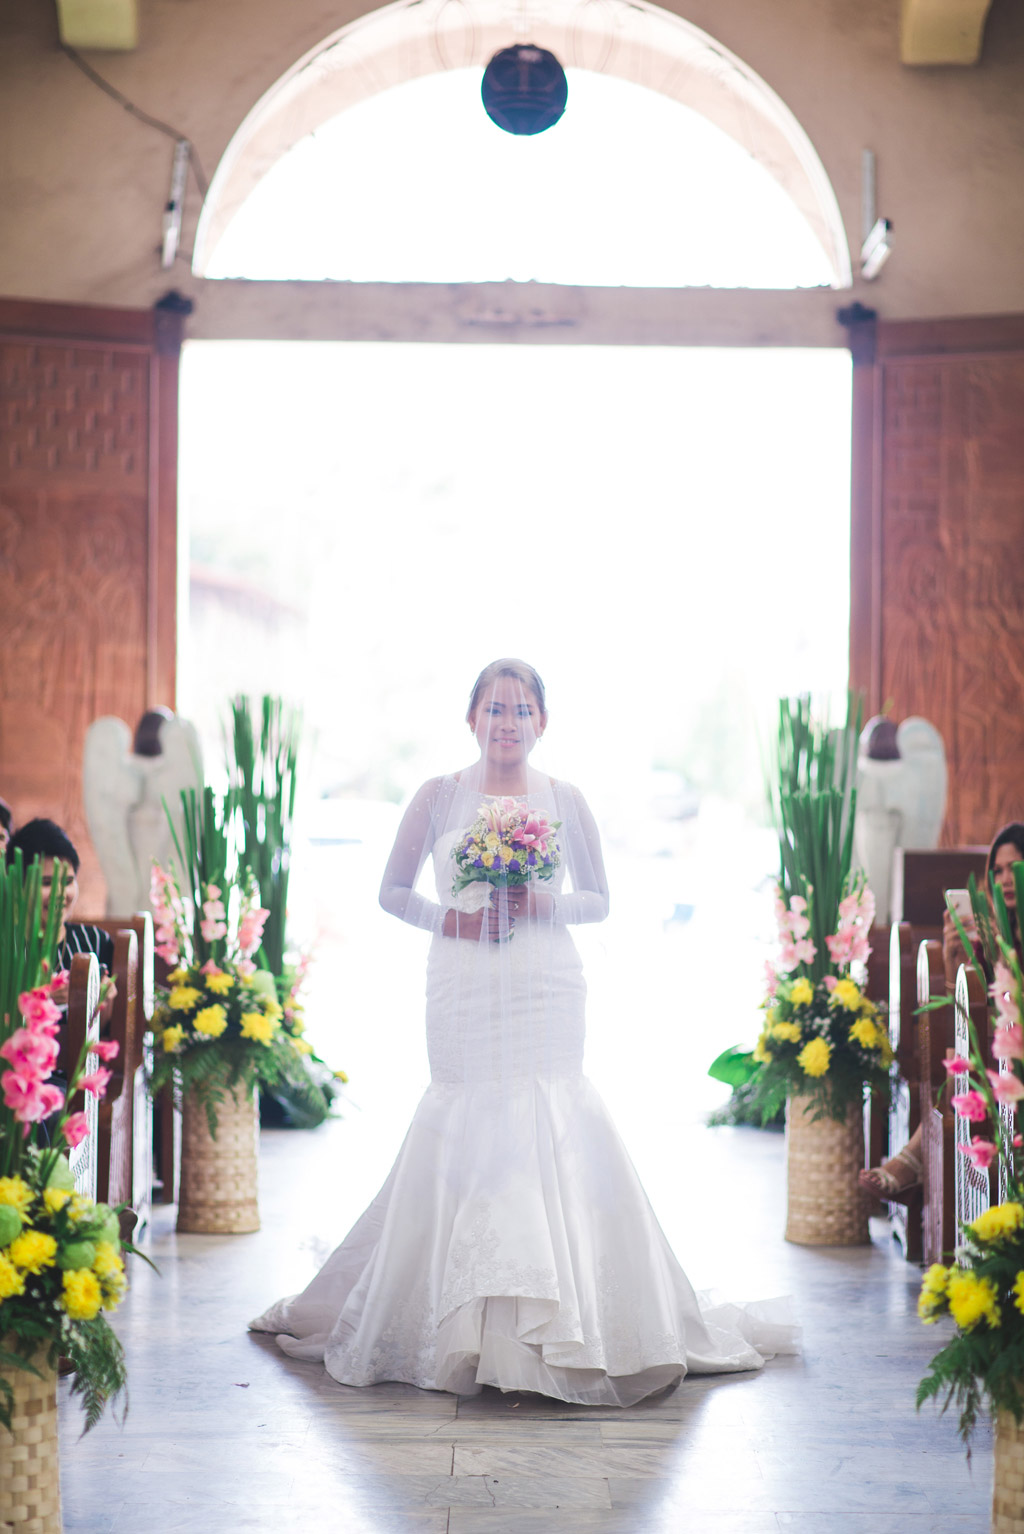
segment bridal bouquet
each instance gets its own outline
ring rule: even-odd
[[[76,1193],[65,1151],[77,1147],[89,1133],[86,1113],[68,1111],[68,1104],[80,1090],[102,1098],[111,1075],[104,1065],[88,1070],[88,1053],[108,1063],[117,1055],[117,1042],[92,1040],[75,1063],[64,1091],[50,1081],[60,1052],[57,1038],[63,1014],[53,998],[67,984],[67,973],[52,975],[61,914],[63,875],[56,875],[46,921],[41,916],[41,875],[38,863],[24,873],[19,852],[9,867],[0,860],[0,1234],[0,1422],[10,1431],[17,1370],[39,1376],[43,1365],[53,1369],[60,1354],[76,1366],[70,1389],[82,1397],[88,1430],[98,1420],[107,1401],[125,1390],[123,1348],[104,1316],[121,1302],[126,1284],[117,1210]]]
[[[971,894],[977,926],[993,981],[989,988],[995,1009],[991,1062],[984,1061],[970,1017],[971,1059],[953,1057],[945,1062],[951,1083],[959,1089],[951,1099],[954,1110],[971,1124],[972,1138],[960,1148],[978,1168],[998,1167],[1004,1199],[961,1227],[962,1242],[950,1265],[933,1264],[924,1276],[918,1304],[918,1314],[927,1325],[951,1316],[957,1330],[931,1361],[929,1372],[918,1388],[916,1404],[944,1395],[943,1408],[955,1401],[960,1410],[960,1434],[968,1444],[980,1411],[986,1408],[999,1420],[1002,1413],[1024,1428],[1024,1144],[1019,1108],[1024,1096],[1024,975],[1014,939],[1014,926],[1000,888],[993,882],[991,907],[971,879]],[[1018,902],[1024,902],[1024,862],[1014,866]],[[953,913],[967,955],[974,953],[957,915]],[[935,1005],[948,1005],[949,997],[935,998]],[[976,973],[983,975],[982,965],[974,958]],[[997,1479],[1000,1435],[997,1430]]]
[[[533,810],[526,804],[511,797],[505,797],[480,807],[477,819],[452,851],[456,872],[453,883],[453,895],[457,896],[473,884],[496,886],[522,886],[534,879],[551,880],[560,862],[560,852],[555,834],[561,825],[560,821],[549,822],[544,813]]]

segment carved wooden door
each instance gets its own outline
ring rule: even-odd
[[[0,300],[0,793],[14,808],[16,824],[40,814],[61,822],[83,854],[82,909],[103,910],[103,885],[85,829],[81,774],[83,740],[88,724],[100,714],[117,714],[133,726],[146,707],[175,702],[177,379],[181,320],[174,311],[132,311]]]
[[[877,322],[869,316],[850,326],[854,363],[854,451],[851,646],[851,684],[866,691],[870,713],[889,702],[895,718],[919,713],[934,723],[944,736],[949,762],[949,796],[944,838],[947,845],[987,843],[1001,823],[1024,815],[1024,316],[926,322]]]

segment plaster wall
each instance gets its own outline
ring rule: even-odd
[[[860,151],[872,147],[878,156],[879,211],[894,221],[897,248],[879,280],[833,297],[829,306],[859,297],[887,318],[1024,312],[1024,197],[1024,11],[1010,0],[994,0],[979,66],[911,69],[899,64],[897,0],[690,0],[677,11],[740,56],[784,99],[813,140],[836,190],[852,249],[860,246]],[[161,271],[157,254],[170,169],[172,141],[134,118],[84,77],[58,47],[54,9],[42,0],[8,0],[0,17],[0,294],[18,297],[144,307],[174,285],[197,302],[189,333],[218,333],[218,296],[190,271],[189,255],[200,198],[190,180],[182,254],[172,272]],[[92,54],[89,61],[139,106],[192,138],[209,178],[239,123],[255,102],[297,58],[364,9],[353,0],[140,0],[140,47],[131,54]],[[828,341],[832,330],[822,322],[824,294],[807,294],[805,323],[800,295],[788,294],[770,329],[774,340]],[[288,333],[289,305],[260,286],[247,303],[255,332]],[[734,339],[764,327],[765,295],[708,296],[730,310]],[[262,309],[277,317],[261,324]]]

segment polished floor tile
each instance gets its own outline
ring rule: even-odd
[[[264,1134],[261,1233],[242,1237],[178,1237],[170,1210],[158,1211],[149,1247],[161,1275],[134,1263],[131,1293],[117,1321],[130,1364],[131,1403],[123,1429],[108,1418],[82,1439],[77,1408],[61,1387],[62,1469],[68,1534],[237,1534],[317,1529],[345,1534],[979,1534],[988,1527],[992,1435],[983,1427],[969,1469],[952,1418],[913,1409],[914,1390],[938,1338],[915,1319],[918,1272],[901,1261],[883,1222],[874,1222],[872,1246],[848,1251],[795,1248],[781,1240],[784,1194],[783,1141],[777,1136],[672,1125],[670,1150],[680,1169],[680,1202],[692,1206],[692,1221],[670,1210],[668,1224],[696,1283],[708,1267],[738,1299],[790,1291],[806,1332],[803,1356],[775,1360],[757,1374],[686,1379],[675,1391],[627,1410],[584,1408],[491,1390],[463,1399],[398,1384],[355,1389],[338,1385],[319,1366],[288,1359],[269,1338],[246,1333],[245,1320],[308,1279],[334,1236],[360,1211],[332,1201],[345,1160],[359,1153],[355,1126],[343,1121],[312,1134]],[[714,1189],[743,1188],[743,1199],[714,1198],[700,1169],[714,1166]]]

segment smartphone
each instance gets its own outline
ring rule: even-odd
[[[966,928],[971,929],[974,925],[974,920],[969,891],[965,888],[951,889],[945,892],[947,901]]]

